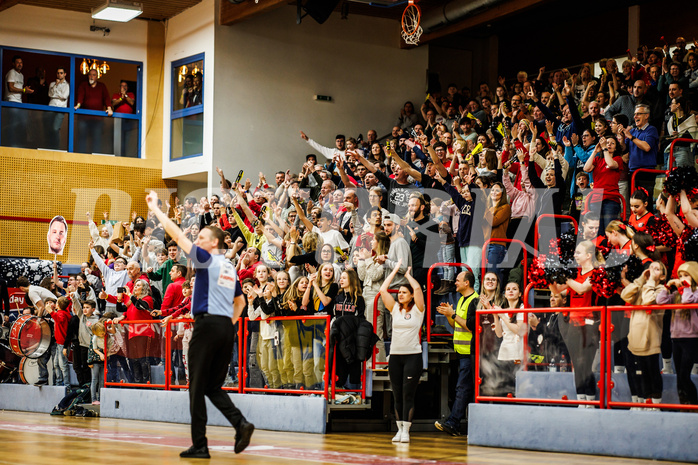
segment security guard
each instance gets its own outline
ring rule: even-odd
[[[465,411],[474,390],[474,380],[472,370],[473,363],[471,347],[477,305],[479,300],[479,296],[473,287],[475,279],[472,271],[463,271],[458,276],[455,283],[456,289],[461,295],[455,311],[450,303],[443,303],[436,308],[438,312],[446,316],[449,323],[454,329],[453,339],[454,349],[459,360],[459,366],[458,379],[456,387],[456,397],[449,417],[445,422],[435,421],[436,428],[454,436],[460,436],[460,423],[465,415]]]

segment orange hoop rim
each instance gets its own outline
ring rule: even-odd
[[[401,23],[403,32],[408,36],[414,35],[417,31],[420,25],[421,17],[421,11],[419,7],[415,4],[413,0],[410,0],[408,5],[404,11],[402,16]],[[405,20],[407,19],[412,22],[408,25],[411,27],[409,30]]]

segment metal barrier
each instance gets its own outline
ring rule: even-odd
[[[241,319],[243,328],[242,347],[242,365],[240,371],[239,377],[240,393],[253,392],[266,392],[278,394],[322,394],[327,399],[329,399],[330,385],[329,387],[330,375],[330,358],[327,349],[329,347],[330,315],[307,315],[305,316],[281,317],[271,317],[267,319],[258,321],[280,321],[299,320],[303,322],[307,320],[324,320],[326,324],[324,333],[325,339],[325,364],[322,381],[323,385],[322,390],[299,389],[282,389],[263,387],[265,388],[255,388],[246,386],[247,376],[247,337],[249,334],[248,326],[249,318]]]
[[[627,219],[627,206],[626,201],[624,196],[617,192],[610,192],[605,194],[619,199],[622,207],[622,213],[621,220],[624,221]],[[593,191],[585,197],[584,203],[584,207],[583,212],[589,212],[589,204],[591,199],[594,195]]]
[[[613,365],[612,354],[613,341],[612,340],[612,334],[616,328],[613,326],[611,316],[612,312],[643,311],[650,313],[660,310],[670,311],[675,310],[693,309],[698,308],[698,304],[669,304],[667,305],[654,305],[646,306],[636,305],[614,306],[604,307],[608,314],[606,321],[606,337],[605,344],[602,344],[606,361],[607,370],[605,374],[606,378],[606,390],[607,408],[657,408],[673,410],[679,410],[698,411],[698,405],[682,404],[671,404],[665,403],[653,404],[650,398],[645,404],[637,403],[612,401],[612,391],[615,385],[612,379],[612,369]]]
[[[677,142],[681,142],[698,143],[698,139],[682,138],[677,138],[672,141],[670,145],[669,159],[668,167],[670,170],[673,166],[674,158],[673,151],[674,153],[674,147]]]
[[[636,177],[638,173],[643,172],[666,175],[667,171],[663,170],[644,168],[637,168],[633,173],[631,180],[630,196],[635,192],[636,181]]]
[[[490,239],[486,240],[483,246],[482,251],[482,259],[481,268],[483,275],[486,273],[487,255],[487,249],[491,242],[497,242],[510,244],[512,243],[516,243],[520,244],[523,254],[523,279],[522,288],[526,288],[528,277],[527,271],[528,267],[528,252],[525,244],[523,241],[516,239],[498,238],[494,239]],[[508,253],[508,247],[507,250]]]
[[[373,304],[374,306],[373,318],[373,322],[374,331],[377,335],[378,331],[377,330],[378,306],[378,302],[381,297],[380,292],[375,296]],[[373,369],[377,369],[377,365],[387,365],[389,362],[380,362],[376,361],[376,356],[379,350],[376,343],[373,352],[371,359],[371,365]],[[396,294],[398,293],[398,289],[389,289],[387,292]]]
[[[447,263],[442,262],[431,265],[428,270],[427,277],[426,316],[425,314],[426,328],[426,338],[427,342],[431,343],[431,336],[451,337],[452,333],[438,334],[431,334],[431,318],[432,308],[431,304],[432,300],[432,281],[431,279],[433,270],[438,267],[464,267],[472,273],[473,271],[466,263]]]
[[[567,219],[571,221],[575,228],[575,235],[578,231],[578,224],[576,220],[571,216],[567,215],[549,214],[548,213],[539,215],[535,222],[534,229],[534,249],[536,253],[540,252],[538,247],[539,243],[539,224],[541,220],[545,218],[562,219]]]
[[[366,394],[367,390],[366,381],[366,362],[362,360],[361,367],[361,381],[360,379],[361,386],[360,390],[353,389],[339,388],[336,387],[336,383],[338,379],[336,372],[336,365],[337,349],[333,350],[332,371],[332,379],[330,395],[329,399],[334,400],[337,393],[350,392],[359,392],[362,404],[366,403]]]
[[[668,304],[660,305],[641,306],[637,305],[563,308],[535,308],[535,313],[555,313],[560,312],[564,314],[580,312],[598,312],[600,316],[599,330],[600,334],[600,376],[597,385],[599,389],[599,401],[588,401],[568,400],[565,395],[562,399],[545,399],[486,396],[480,395],[480,386],[483,380],[480,374],[482,350],[480,340],[483,329],[480,323],[481,315],[508,313],[512,309],[490,310],[478,310],[475,327],[476,338],[475,349],[475,402],[527,403],[532,404],[561,405],[592,405],[607,409],[612,408],[658,408],[664,410],[675,410],[698,411],[698,405],[661,403],[654,405],[650,399],[643,404],[629,402],[613,401],[612,394],[615,384],[612,378],[613,370],[613,333],[616,329],[612,322],[613,312],[643,311],[649,313],[662,310],[667,311],[691,309],[698,309],[698,304]],[[534,287],[529,283],[524,293],[525,308],[523,312],[526,319],[533,308],[528,306],[530,294]],[[524,356],[526,356],[527,344],[524,340]]]
[[[480,358],[482,354],[480,340],[483,330],[480,321],[481,315],[509,313],[512,309],[481,309],[476,311],[475,328],[476,341],[475,346],[475,402],[493,402],[556,405],[590,405],[605,408],[606,380],[603,375],[605,371],[605,361],[602,356],[600,369],[601,375],[597,385],[599,389],[599,401],[591,401],[571,400],[564,396],[560,399],[528,398],[517,398],[510,395],[506,397],[500,396],[480,396],[480,386],[483,380],[480,371],[481,365]],[[536,313],[553,313],[562,312],[566,313],[589,312],[597,312],[604,307],[575,307],[574,309],[568,308],[536,308]],[[601,319],[599,327],[601,341],[605,340],[606,318],[606,312],[601,312]],[[521,309],[522,311],[516,313],[524,313],[525,324],[528,328],[527,318],[529,313],[528,309]]]

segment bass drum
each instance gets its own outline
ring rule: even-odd
[[[14,354],[4,342],[0,342],[0,383],[10,382],[17,371],[20,361],[20,357]]]
[[[38,358],[45,354],[51,345],[52,333],[50,325],[43,319],[28,314],[26,315],[21,315],[13,324],[10,330],[9,339],[9,344],[13,352],[20,357]]]
[[[26,357],[21,359],[19,366],[19,373],[20,379],[23,383],[33,385],[39,381],[39,368],[37,360]]]

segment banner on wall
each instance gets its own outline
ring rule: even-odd
[[[63,216],[57,215],[51,220],[47,234],[47,240],[50,254],[57,255],[62,255],[67,240],[68,230],[68,226],[67,222]]]

